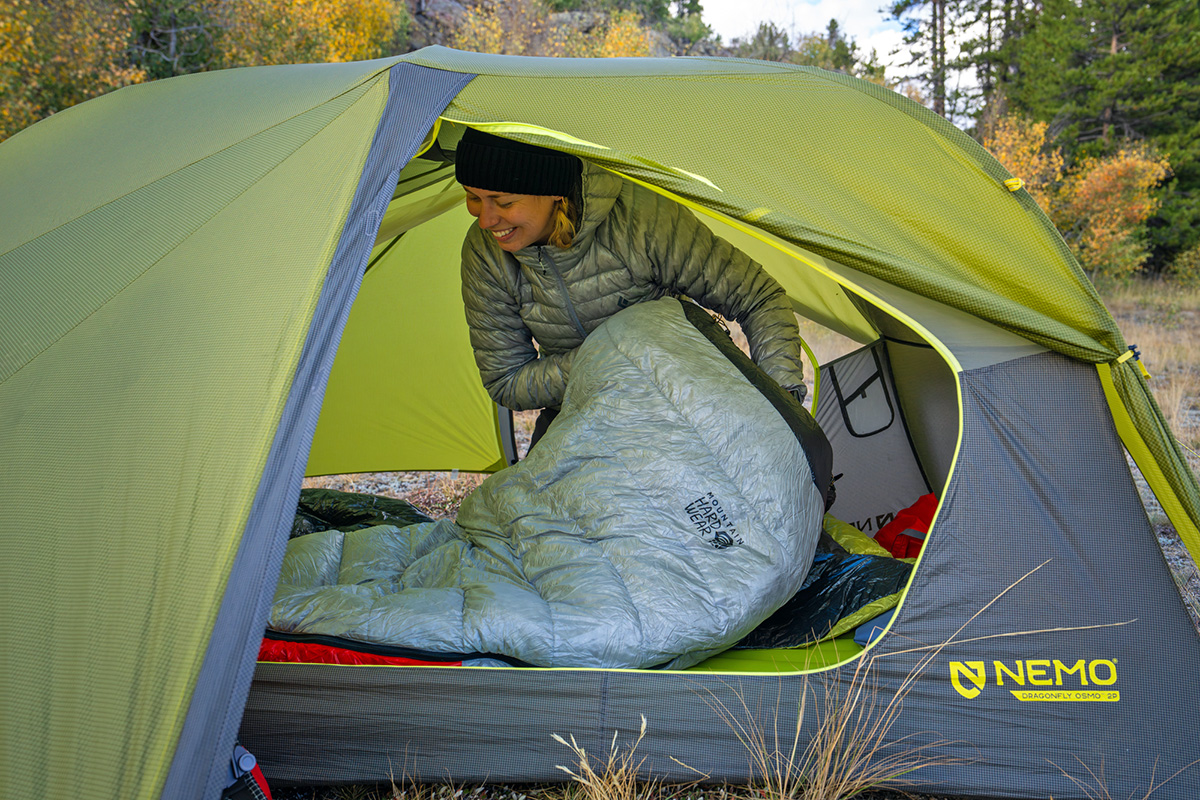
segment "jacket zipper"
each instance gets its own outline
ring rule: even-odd
[[[574,326],[582,339],[586,339],[587,334],[577,314],[570,297],[565,281],[551,256],[547,253],[544,257],[554,275],[565,302],[566,309]],[[539,265],[542,265],[544,247],[537,246]]]

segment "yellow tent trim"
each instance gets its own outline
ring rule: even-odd
[[[1200,530],[1191,519],[1160,468],[1156,459],[1137,429],[1116,389],[1109,364],[1100,363],[1096,365],[1117,432],[1166,513],[1196,563],[1200,565]],[[1127,359],[1127,355],[1119,359],[1118,363]]]
[[[418,148],[413,158],[416,158],[422,155],[430,149],[436,140],[441,126],[441,117],[435,120],[433,125]]]
[[[1133,357],[1134,357],[1134,351],[1131,349],[1118,358],[1112,363],[1121,364]],[[1150,379],[1151,376],[1148,370],[1140,359],[1138,359],[1137,363],[1143,375],[1146,379]]]
[[[820,385],[820,366],[816,356],[806,341],[800,336],[800,343],[813,368],[814,386],[811,401],[813,410],[815,409],[819,397]]]

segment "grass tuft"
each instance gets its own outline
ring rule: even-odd
[[[640,775],[645,759],[635,760],[636,749],[646,735],[647,720],[642,714],[640,731],[634,742],[627,748],[617,748],[618,731],[614,731],[608,752],[602,761],[593,762],[584,748],[577,743],[573,735],[566,738],[556,733],[551,734],[553,739],[567,747],[575,754],[576,764],[572,767],[556,765],[558,769],[567,774],[576,790],[573,796],[579,800],[649,800],[660,797],[660,781],[653,778],[641,779]]]
[[[1085,800],[1116,800],[1108,790],[1103,761],[1096,771],[1076,756],[1075,758],[1084,773],[1080,778],[1072,774],[1056,763],[1049,762],[1054,766],[1081,791]],[[1151,800],[1154,793],[1183,773],[1195,766],[1200,765],[1200,757],[1178,770],[1173,774],[1160,782],[1156,782],[1157,762],[1152,770],[1145,793],[1138,795],[1136,789],[1125,800]]]
[[[827,676],[817,688],[805,676],[794,721],[786,721],[791,734],[779,732],[780,719],[787,719],[787,713],[762,714],[760,710],[751,709],[737,691],[740,708],[732,709],[710,692],[706,702],[733,731],[747,752],[754,778],[745,797],[766,800],[843,800],[887,784],[891,789],[912,784],[906,776],[927,766],[962,764],[965,760],[944,751],[951,742],[941,739],[918,743],[913,736],[903,736],[889,742],[891,731],[903,712],[904,699],[914,682],[906,679],[898,690],[884,698],[872,674],[873,656],[859,659],[848,683]],[[806,720],[812,718],[815,731],[807,741],[802,740]],[[760,723],[763,718],[772,720],[770,731]],[[823,703],[817,703],[817,691],[823,695]],[[922,659],[918,671],[923,668],[927,661]]]

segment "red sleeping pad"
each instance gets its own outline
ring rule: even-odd
[[[261,642],[258,660],[272,662],[341,664],[348,665],[399,665],[422,666],[462,666],[462,661],[431,661],[370,653],[318,643],[287,641],[265,638]]]

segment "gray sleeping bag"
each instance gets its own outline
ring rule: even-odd
[[[577,352],[561,413],[528,458],[487,478],[463,503],[456,520],[308,534],[290,541],[269,622],[274,631],[392,646],[419,657],[503,660],[547,667],[687,667],[736,643],[797,592],[810,566],[822,522],[828,467],[828,445],[797,402],[773,385],[764,392],[749,360],[705,327],[715,327],[701,309],[670,298],[629,307],[594,331]]]

